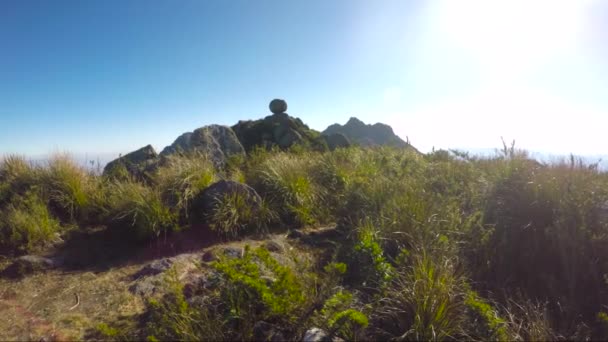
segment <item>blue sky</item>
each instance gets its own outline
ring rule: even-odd
[[[267,103],[274,97],[287,99],[289,111],[317,130],[355,115],[366,122],[386,122],[424,152],[433,147],[483,148],[500,146],[500,137],[516,140],[519,147],[554,153],[607,154],[603,144],[608,118],[608,2],[600,0],[500,0],[360,1],[356,0],[312,1],[229,0],[165,1],[4,1],[0,2],[0,153],[40,155],[57,151],[95,154],[127,152],[150,143],[159,150],[184,132],[211,123],[231,125],[242,119],[254,119],[268,115]]]

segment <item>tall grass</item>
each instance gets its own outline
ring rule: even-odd
[[[179,229],[177,222],[177,215],[173,212],[163,203],[160,191],[132,181],[126,182],[114,181],[108,185],[108,189],[107,200],[105,210],[110,225],[119,229],[123,229],[126,236],[131,236],[141,239],[153,237],[158,237],[162,234]]]
[[[84,221],[91,212],[92,208],[94,192],[98,190],[97,183],[97,179],[84,168],[75,164],[68,154],[58,154],[51,157],[47,167],[39,169],[40,175],[39,184],[46,198],[48,198],[51,208],[56,211],[57,215],[65,219]]]
[[[55,234],[61,231],[61,227],[58,221],[52,217],[45,204],[36,193],[28,192],[22,197],[14,198],[12,202],[2,210],[0,210],[0,254],[4,254],[2,250],[6,252],[15,252],[20,253],[27,252],[31,252],[42,247],[49,242],[55,240]]]
[[[164,162],[164,166],[159,168],[155,173],[153,177],[154,181],[162,196],[163,201],[175,211],[185,218],[188,217],[189,206],[193,198],[199,193],[218,179],[217,173],[210,159],[205,154],[194,154],[192,155],[176,157],[168,156]]]

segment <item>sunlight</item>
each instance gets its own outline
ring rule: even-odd
[[[461,1],[438,1],[432,12],[432,30],[442,38],[447,44],[463,50],[478,63],[484,75],[491,78],[496,77],[510,79],[527,72],[542,64],[544,60],[559,53],[575,49],[585,28],[585,12],[593,0],[574,1],[562,0],[545,0],[525,1],[521,0],[503,1],[465,0]]]

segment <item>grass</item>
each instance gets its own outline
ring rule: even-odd
[[[43,166],[31,166],[23,157],[9,156],[0,163],[0,252],[5,255],[40,251],[59,236],[69,238],[66,227],[81,229],[107,225],[121,239],[133,238],[151,240],[189,228],[189,218],[196,210],[193,199],[218,179],[233,179],[251,185],[262,198],[261,204],[252,204],[243,196],[228,193],[216,199],[213,210],[199,228],[235,240],[276,232],[284,233],[294,228],[336,224],[335,236],[316,239],[303,236],[296,252],[317,256],[303,265],[292,252],[270,253],[262,249],[250,249],[242,259],[220,259],[212,268],[222,276],[223,288],[208,293],[214,308],[206,312],[187,304],[177,279],[168,296],[145,308],[157,323],[167,318],[173,330],[149,330],[158,339],[213,337],[219,339],[253,339],[253,327],[258,320],[280,326],[284,338],[296,340],[313,324],[336,336],[350,340],[384,338],[433,340],[454,339],[498,340],[599,339],[607,337],[605,307],[608,303],[608,254],[605,248],[608,238],[608,174],[573,157],[547,166],[531,160],[526,153],[505,144],[499,155],[485,158],[472,157],[463,152],[439,150],[424,156],[406,149],[354,147],[327,152],[314,151],[301,146],[287,151],[252,149],[247,157],[230,159],[225,169],[217,170],[204,155],[165,158],[145,183],[133,179],[107,178],[90,173],[59,155]],[[100,318],[99,334],[130,337],[137,331],[113,325]],[[75,324],[91,325],[89,318],[73,315],[62,318]]]

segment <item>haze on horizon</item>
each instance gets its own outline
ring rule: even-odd
[[[81,153],[125,153],[151,143],[158,151],[184,132],[212,123],[231,125],[240,120],[259,118],[269,114],[267,107],[270,98],[286,98],[290,113],[319,131],[336,122],[343,124],[353,115],[367,123],[383,122],[392,126],[396,133],[424,152],[437,148],[499,148],[501,136],[525,149],[556,154],[608,154],[602,142],[608,121],[608,2],[600,0],[501,0],[366,1],[362,0],[311,1],[245,0],[222,1],[23,1],[9,0],[0,2],[0,154],[42,155],[54,151]]]

